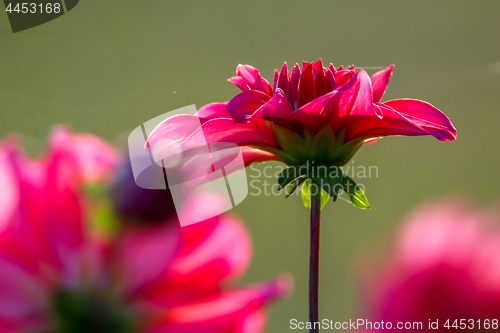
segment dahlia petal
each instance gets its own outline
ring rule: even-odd
[[[228,81],[234,84],[243,91],[247,91],[251,89],[250,88],[247,83],[247,82],[243,77],[239,76],[234,76],[236,77],[232,77],[227,80]]]
[[[289,75],[287,67],[287,63],[285,62],[279,74],[277,84],[277,88],[280,88],[285,94],[288,100],[291,101],[290,83],[288,77]]]
[[[9,162],[8,152],[2,147],[0,147],[0,184],[3,184],[0,188],[0,232],[1,232],[8,227],[8,223],[15,212],[19,201],[19,191],[15,183],[15,174]]]
[[[0,248],[5,255],[11,258],[27,269],[32,269],[42,262],[46,264],[47,270],[53,270],[57,273],[66,272],[60,278],[69,283],[74,281],[75,266],[80,262],[80,249],[83,242],[83,230],[81,206],[78,190],[81,183],[81,175],[74,154],[65,147],[56,145],[44,160],[36,161],[30,161],[19,153],[16,147],[5,148],[9,159],[2,161],[10,164],[11,175],[17,189],[16,193],[12,193],[13,197],[17,197],[16,212],[8,218],[8,227],[2,233],[0,240]]]
[[[49,144],[51,150],[63,150],[72,155],[76,162],[83,178],[84,182],[93,183],[105,181],[109,181],[113,176],[121,161],[120,155],[116,149],[102,139],[90,134],[72,134],[63,127],[57,127],[51,132]]]
[[[322,63],[321,59],[320,59],[315,63],[314,63],[313,67],[315,94],[316,98],[317,97],[324,95],[328,90],[325,70]]]
[[[279,148],[273,132],[261,119],[253,119],[245,123],[234,123],[232,119],[219,118],[210,120],[203,124],[201,128],[196,131],[193,135],[184,141],[183,145],[190,147],[196,147],[205,146],[207,142],[228,142],[236,144],[240,146],[270,147]],[[200,135],[202,133],[205,135]]]
[[[0,251],[24,268],[29,269],[35,269],[38,265],[37,260],[42,258],[53,263],[55,260],[49,248],[46,247],[41,235],[44,230],[39,227],[43,219],[46,194],[43,189],[46,178],[46,169],[42,162],[31,163],[20,154],[17,143],[7,139],[0,147],[0,173],[2,178],[6,177],[2,183],[2,191],[7,200],[2,200],[1,215]]]
[[[315,97],[314,77],[313,72],[313,64],[308,62],[304,62],[302,71],[299,83],[298,92],[298,108],[312,101]]]
[[[373,115],[380,117],[382,116],[377,108],[373,108],[372,95],[373,97],[370,77],[368,75],[364,70],[362,70],[352,76],[349,82],[353,82],[354,79],[356,84],[349,83],[342,86],[346,89],[340,98],[338,103],[335,107],[334,117],[330,118],[330,122],[333,126],[335,131],[339,130],[342,127],[348,129],[352,123],[366,117]]]
[[[264,78],[261,79],[261,80],[264,87],[264,91],[267,95],[272,96],[273,94],[273,90],[271,86],[268,81]]]
[[[187,186],[185,182],[189,182],[189,186],[198,186],[204,183],[212,181],[223,175],[219,173],[213,173],[214,170],[218,170],[223,166],[226,174],[230,174],[239,170],[253,163],[275,160],[281,160],[281,158],[274,154],[260,149],[251,148],[246,146],[240,147],[234,144],[224,142],[220,143],[210,143],[211,149],[195,149],[194,155],[188,156],[178,164],[180,167],[176,175],[176,179],[179,183],[183,183]],[[243,159],[243,163],[236,162],[235,160],[240,153]],[[192,218],[184,220],[196,221],[201,220]],[[204,210],[203,215],[207,215]]]
[[[292,113],[292,117],[304,125],[308,129],[312,132],[315,133],[321,129],[329,118],[331,112],[342,94],[341,90],[335,90],[318,98],[303,106],[297,110]]]
[[[64,277],[68,283],[75,281],[78,268],[76,266],[80,262],[81,256],[81,250],[84,240],[84,231],[82,206],[81,199],[78,194],[77,182],[75,184],[73,170],[77,168],[74,164],[68,163],[64,156],[55,156],[52,162],[47,168],[47,182],[44,189],[46,198],[41,200],[45,208],[39,237],[46,243],[45,246],[53,251],[60,264],[65,275]]]
[[[273,92],[275,91],[278,86],[278,82],[279,74],[277,70],[275,68],[274,75],[273,88]]]
[[[237,327],[237,332],[252,333],[258,333],[263,332],[265,325],[266,316],[265,312],[261,309],[260,309],[248,314],[240,320],[240,324],[238,328]]]
[[[181,209],[180,220],[196,218],[192,215],[203,210],[205,215],[216,217],[197,223],[179,228],[178,246],[172,261],[168,266],[168,274],[150,284],[147,289],[142,288],[139,297],[144,300],[160,306],[171,307],[208,297],[212,297],[220,292],[221,283],[239,277],[247,269],[251,255],[251,246],[250,237],[242,222],[238,219],[229,215],[217,215],[225,204],[223,199],[220,195],[209,192],[197,192],[190,196]]]
[[[244,162],[246,167],[253,163],[258,163],[262,162],[275,160],[279,162],[280,158],[274,154],[271,153],[263,150],[251,148],[249,147],[241,147],[240,146],[243,157]]]
[[[259,108],[250,118],[259,118],[272,121],[277,124],[282,125],[286,127],[293,127],[294,125],[293,120],[291,116],[292,112],[289,102],[283,90],[278,88],[275,93],[271,100],[266,103]]]
[[[418,120],[401,113],[394,109],[383,104],[376,104],[382,110],[384,117],[381,119],[374,116],[365,118],[358,121],[351,125],[349,129],[348,140],[352,140],[360,138],[370,138],[388,136],[397,136],[401,135],[408,136],[431,135],[442,141],[454,140],[453,132],[439,125],[428,122]]]
[[[178,245],[178,225],[173,224],[154,227],[129,229],[121,238],[117,248],[115,263],[119,268],[123,274],[123,287],[125,292],[129,295],[136,294],[140,294],[142,288],[147,288],[161,280],[168,271]]]
[[[360,70],[358,74],[358,81],[359,87],[356,98],[355,102],[350,112],[347,120],[360,117],[370,116],[374,114],[381,118],[382,116],[377,109],[373,107],[373,92],[372,87],[371,80],[368,74],[364,70]]]
[[[420,100],[410,99],[400,99],[396,100],[392,100],[384,103],[383,104],[395,110],[405,117],[413,121],[426,129],[436,129],[434,134],[441,133],[436,138],[443,141],[456,140],[457,132],[454,126],[446,115],[429,103]]]
[[[335,74],[335,78],[336,84],[335,88],[336,88],[346,83],[350,78],[353,73],[355,73],[354,71],[350,70],[341,70],[341,66],[338,71]]]
[[[42,282],[36,274],[32,274],[25,271],[15,263],[1,258],[0,261],[0,292],[0,322],[9,321],[9,320],[21,322],[38,317],[41,317],[45,311],[43,302],[48,301],[49,295],[47,285]]]
[[[299,84],[301,74],[300,73],[300,69],[298,64],[296,64],[293,68],[290,80],[291,100],[294,109],[298,109],[298,104]]]
[[[228,111],[231,115],[235,122],[239,122],[238,123],[247,121],[254,112],[263,105],[270,100],[269,95],[257,90],[251,90],[249,91],[245,91],[237,95],[227,103],[226,107]]]
[[[253,90],[258,90],[266,94],[266,90],[262,81],[262,78],[259,72],[255,67],[248,65],[243,65],[239,64],[237,67],[236,72],[237,75],[242,77],[246,81],[249,88]]]
[[[382,98],[389,83],[390,77],[393,75],[392,70],[394,67],[394,65],[390,65],[387,69],[383,70],[380,71],[374,74],[371,78],[373,89],[373,102],[379,103]]]
[[[218,118],[231,118],[231,114],[228,111],[226,107],[226,103],[211,103],[204,106],[197,111],[196,116],[198,116],[199,117],[202,124],[211,119]]]
[[[180,144],[193,134],[201,125],[201,119],[204,119],[196,115],[189,115],[181,114],[166,119],[155,127],[149,136],[146,144],[150,147],[155,147],[165,140],[166,140]],[[211,111],[213,107],[209,107],[207,111]],[[218,109],[217,105],[214,109]],[[201,113],[204,114],[205,110]]]
[[[250,235],[241,222],[237,219],[228,215],[223,215],[216,218],[181,228],[180,233],[180,251],[170,268],[170,277],[180,283],[184,283],[186,289],[193,288],[216,290],[224,280],[239,278],[248,267],[251,255],[251,248]],[[214,201],[206,198],[209,203]]]
[[[150,332],[158,333],[167,331],[216,333],[221,332],[245,332],[240,330],[245,324],[249,326],[248,320],[248,316],[254,314],[271,301],[286,294],[291,289],[291,283],[288,278],[281,277],[269,283],[225,293],[217,297],[203,301],[173,308],[169,312],[169,316],[162,321],[158,322]],[[246,327],[257,329],[261,329],[260,325]],[[249,331],[252,333],[256,333],[259,331]]]
[[[326,72],[327,82],[327,86],[328,92],[329,92],[334,89],[336,85],[334,73],[329,69]]]

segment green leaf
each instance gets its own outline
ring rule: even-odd
[[[301,192],[302,196],[302,199],[306,208],[310,211],[311,209],[311,187],[313,186],[320,186],[316,184],[313,185],[312,181],[309,177],[304,183],[302,186]],[[324,209],[323,208],[330,198],[330,196],[325,190],[321,189],[321,209]]]
[[[307,175],[308,171],[306,166],[302,165],[300,166],[294,166],[284,169],[280,174],[278,178],[279,189],[281,190],[282,189],[291,182],[295,179],[302,176]]]
[[[353,205],[359,208],[364,209],[370,209],[370,206],[366,197],[361,187],[356,184],[350,177],[344,175],[342,183],[344,191],[346,191],[350,198]]]
[[[300,177],[295,179],[287,185],[287,189],[286,190],[287,194],[286,194],[285,198],[288,198],[296,189],[299,186],[307,179],[306,176],[302,176]]]

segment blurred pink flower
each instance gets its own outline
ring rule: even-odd
[[[366,303],[366,312],[361,317],[373,322],[378,321],[391,322],[394,327],[397,322],[423,322],[423,331],[437,331],[428,329],[429,321],[439,320],[439,331],[449,331],[445,326],[447,319],[450,326],[458,319],[458,326],[462,318],[468,329],[475,322],[475,330],[479,330],[477,321],[500,319],[500,230],[499,217],[491,213],[475,211],[467,203],[450,201],[424,206],[411,215],[401,229],[398,238],[389,258],[383,266],[370,272],[365,272],[364,294]]]
[[[239,65],[236,70],[237,76],[228,79],[243,91],[226,103],[212,103],[201,108],[196,116],[182,115],[171,118],[158,125],[149,138],[149,142],[154,144],[164,138],[174,139],[184,147],[196,147],[208,142],[232,142],[244,148],[243,153],[247,165],[254,161],[279,160],[289,165],[297,165],[312,161],[339,166],[344,165],[363,144],[385,136],[402,136],[431,135],[442,141],[456,140],[456,130],[446,115],[427,102],[413,99],[399,99],[380,103],[392,73],[392,65],[370,77],[363,69],[357,70],[352,66],[347,69],[337,69],[332,65],[325,69],[320,58],[316,63],[305,62],[301,71],[297,63],[289,73],[286,62],[280,72],[276,71],[273,87],[262,77],[257,69],[248,65]]]
[[[180,228],[175,221],[155,226],[127,228],[119,238],[109,240],[92,233],[86,221],[85,199],[80,189],[83,182],[97,180],[108,175],[114,150],[95,137],[88,135],[75,135],[57,130],[52,137],[49,153],[41,160],[31,160],[21,153],[16,142],[11,139],[0,143],[0,280],[0,332],[122,332],[203,332],[207,333],[260,332],[264,323],[263,306],[271,300],[284,294],[290,286],[287,278],[279,278],[268,283],[243,288],[229,289],[225,284],[237,278],[246,270],[251,256],[249,236],[243,225],[237,218],[225,215],[188,227]],[[217,205],[217,198],[207,194],[206,201],[211,208]],[[192,213],[192,207],[186,207],[186,214]]]
[[[103,140],[91,134],[83,133],[74,134],[69,132],[64,126],[58,126],[51,132],[49,141],[50,145],[50,150],[71,155],[75,161],[82,175],[83,179],[86,183],[93,183],[111,180],[114,176],[115,172],[122,160],[121,156],[116,149]]]

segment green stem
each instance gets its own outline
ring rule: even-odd
[[[320,236],[320,222],[321,200],[321,189],[317,186],[311,186],[311,200],[310,223],[310,259],[309,282],[309,321],[312,325],[313,329],[310,329],[310,333],[319,333],[319,327],[315,327],[315,323],[319,322],[319,306],[318,302],[319,284],[319,258]]]

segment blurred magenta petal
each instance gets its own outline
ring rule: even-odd
[[[451,326],[456,319],[470,319],[476,322],[475,330],[479,331],[476,320],[497,319],[500,314],[500,239],[499,216],[495,213],[474,210],[466,201],[446,201],[441,203],[424,205],[409,217],[401,228],[391,253],[382,265],[365,272],[364,294],[367,307],[363,317],[373,321],[381,321],[396,323],[401,321],[420,322],[424,323],[424,331],[430,331],[426,325],[430,321],[440,320],[439,332],[449,330],[443,326],[448,319]]]
[[[73,156],[78,164],[83,176],[85,182],[92,183],[110,180],[114,174],[116,169],[121,162],[121,158],[116,149],[103,140],[91,134],[73,134],[63,127],[55,127],[51,134],[50,141],[50,148],[55,151],[65,151]]]
[[[209,221],[205,222],[201,225],[193,225],[182,228],[180,237],[186,240],[185,244],[180,250],[181,256],[178,260],[174,262],[171,269],[179,276],[185,277],[189,276],[194,279],[198,279],[197,285],[209,284],[218,285],[222,280],[239,278],[248,267],[251,255],[251,248],[250,237],[247,230],[234,218],[229,216],[219,217],[216,221]]]
[[[185,327],[185,332],[199,332],[216,333],[220,332],[251,333],[257,333],[262,331],[262,313],[257,312],[262,306],[271,301],[286,294],[291,289],[291,283],[287,277],[281,277],[272,282],[243,289],[224,293],[216,297],[184,306],[171,309],[170,317],[175,318],[173,321],[166,320],[157,326],[157,330],[153,330],[150,332],[167,332],[170,330],[175,331],[175,326]]]
[[[177,251],[179,239],[177,226],[175,224],[165,227],[131,228],[121,238],[118,245],[119,253],[116,260],[122,269],[125,293],[131,294],[140,293],[142,288],[147,287],[148,284],[158,283],[160,278],[165,274],[165,270],[170,266],[173,261]]]

